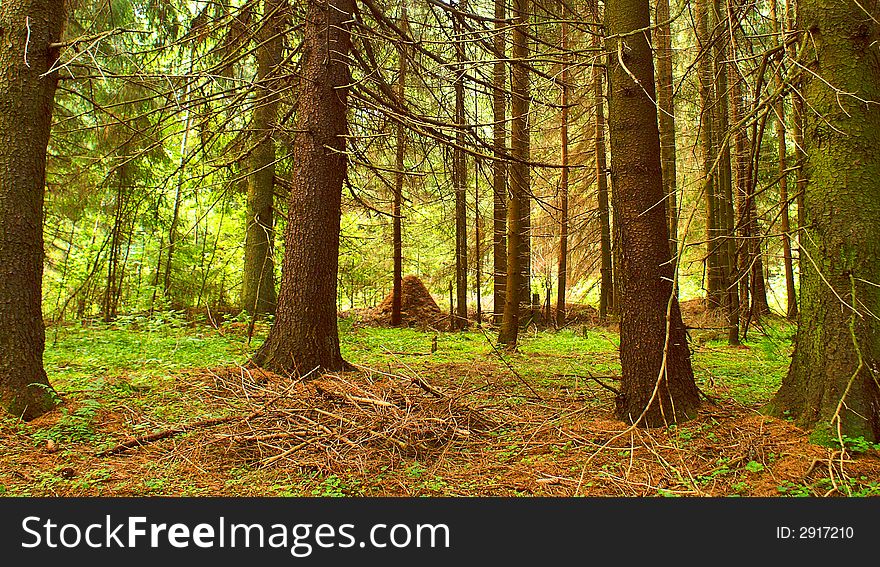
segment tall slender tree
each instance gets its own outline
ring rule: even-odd
[[[494,31],[493,46],[496,60],[493,66],[492,87],[493,131],[493,152],[495,159],[492,164],[493,188],[493,308],[495,323],[501,323],[506,295],[507,259],[506,228],[507,208],[507,164],[505,160],[507,153],[506,98],[505,88],[508,64],[505,60],[506,46],[506,0],[494,0]]]
[[[616,277],[620,283],[620,351],[622,371],[621,389],[616,401],[616,411],[619,418],[646,426],[658,426],[686,420],[695,416],[699,403],[684,327],[674,286],[665,206],[656,206],[664,200],[652,49],[644,32],[651,26],[649,0],[607,0],[605,16],[609,77],[609,126],[612,162],[612,177],[615,181],[614,204],[619,224],[620,250],[620,269]]]
[[[712,8],[714,12],[714,21],[718,22],[719,30],[713,51],[716,103],[713,109],[718,154],[716,195],[718,226],[718,232],[722,239],[718,241],[723,304],[727,321],[728,333],[728,342],[732,347],[740,344],[739,331],[740,307],[736,271],[736,225],[734,211],[734,204],[732,162],[729,131],[730,127],[730,95],[728,86],[730,51],[726,3],[722,0],[714,0]]]
[[[669,0],[657,0],[655,10],[654,42],[656,47],[657,71],[657,98],[658,120],[661,142],[661,158],[664,188],[666,199],[671,250],[674,257],[678,253],[678,214],[676,152],[676,144],[673,71],[674,63],[673,58],[671,22]]]
[[[283,46],[283,0],[263,0],[263,17],[257,37],[259,44],[256,50],[257,66],[257,83],[255,107],[253,111],[251,129],[254,145],[248,164],[249,174],[247,180],[247,217],[241,301],[241,308],[252,314],[272,313],[275,309],[276,293],[273,252],[274,244],[274,200],[276,151],[273,135],[277,118],[279,99],[277,84]]]
[[[402,305],[402,266],[403,262],[402,253],[402,212],[403,190],[405,178],[406,131],[403,122],[398,122],[396,129],[396,144],[395,181],[392,208],[392,220],[393,242],[392,306],[391,321],[392,326],[399,326],[402,321],[401,309]],[[400,42],[398,49],[399,60],[397,90],[398,103],[401,108],[405,108],[406,83],[408,67],[406,46],[405,42]],[[406,7],[406,1],[401,2],[400,26],[403,31],[408,32],[408,19]]]
[[[530,0],[513,0],[513,53],[511,89],[511,156],[513,160],[509,167],[510,181],[507,222],[507,272],[505,305],[499,337],[500,342],[514,349],[517,343],[520,305],[530,302],[528,282],[530,248],[522,243],[529,238],[528,221],[530,205],[529,142],[529,79],[528,60],[529,54],[527,24],[530,12]]]
[[[558,260],[558,277],[556,322],[559,327],[565,325],[566,313],[566,297],[568,262],[569,201],[569,91],[570,71],[568,59],[569,55],[569,29],[564,1],[561,5],[561,14],[563,21],[561,28],[562,69],[560,74],[561,90],[561,128],[560,133],[561,153],[560,202],[560,242]]]
[[[712,48],[714,23],[708,0],[695,0],[694,13],[695,34],[699,48],[697,64],[700,105],[700,121],[699,139],[701,150],[703,185],[706,213],[706,250],[705,255],[707,299],[708,307],[715,309],[724,306],[724,297],[722,269],[720,256],[722,236],[719,226],[718,181],[717,150],[718,150],[715,114],[716,99]]]
[[[14,415],[30,420],[53,408],[55,399],[42,362],[45,343],[45,331],[42,314],[42,281],[44,254],[42,225],[46,175],[46,157],[58,76],[53,67],[56,61],[65,18],[64,3],[60,0],[4,0],[0,5],[0,406]]]
[[[340,353],[336,307],[342,186],[346,175],[347,98],[351,80],[348,57],[351,49],[350,31],[356,0],[310,0],[304,30],[298,110],[295,123],[297,133],[291,154],[298,167],[294,170],[288,204],[288,222],[285,229],[285,252],[282,269],[282,279],[275,319],[266,341],[252,358],[254,363],[277,372],[306,374],[317,368],[339,370],[349,368]]]
[[[779,94],[774,107],[776,118],[777,150],[779,179],[780,227],[783,256],[783,263],[787,295],[786,317],[794,321],[797,317],[797,306],[796,289],[794,280],[793,259],[791,244],[791,230],[789,209],[788,172],[785,100],[783,94],[785,90],[783,71],[784,50],[779,51],[779,60],[774,72],[775,85]],[[770,0],[770,17],[773,32],[777,46],[783,46],[782,34],[784,28],[777,15],[777,0]]]
[[[451,13],[453,24],[456,59],[455,72],[455,107],[456,143],[453,149],[453,170],[452,175],[455,197],[455,205],[456,315],[453,328],[466,329],[468,320],[467,305],[468,246],[467,207],[467,163],[464,149],[465,137],[465,91],[464,86],[465,70],[464,66],[465,56],[465,40],[462,33],[462,11],[467,9],[466,0],[457,3],[458,10]]]
[[[877,2],[865,3],[854,0],[800,0],[801,29],[809,32],[806,60],[813,62],[804,86],[805,105],[812,110],[806,114],[806,187],[802,269],[799,323],[791,366],[769,409],[777,415],[790,415],[800,426],[816,428],[816,439],[828,441],[862,437],[873,442],[880,440],[880,383],[877,376],[880,365],[880,286],[880,205],[880,155],[876,150],[880,143],[880,90],[880,58],[875,47],[880,40],[879,12]]]
[[[599,319],[605,321],[609,312],[615,312],[615,286],[612,265],[611,215],[609,203],[608,177],[606,151],[605,102],[605,65],[593,65],[592,70],[593,99],[595,108],[594,127],[594,141],[596,172],[598,213],[600,228],[600,288]],[[602,40],[597,30],[591,37],[591,46],[598,52],[601,48]],[[592,7],[594,21],[599,29],[600,16],[598,0],[593,0]]]

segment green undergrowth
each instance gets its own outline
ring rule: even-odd
[[[209,494],[228,489],[246,494],[254,485],[271,494],[298,496],[348,496],[377,490],[367,481],[351,476],[265,477],[265,471],[247,470],[230,471],[222,485],[213,488],[175,481],[186,462],[156,462],[154,470],[126,488],[100,464],[86,473],[79,470],[76,460],[117,443],[122,436],[138,435],[235,412],[235,404],[217,404],[210,395],[210,380],[205,381],[203,369],[244,364],[268,331],[267,323],[257,323],[250,341],[247,321],[233,320],[218,329],[201,323],[189,323],[171,313],[152,318],[140,317],[122,318],[113,324],[65,325],[48,328],[44,367],[63,402],[42,424],[24,424],[9,416],[0,417],[0,428],[17,436],[15,441],[35,448],[55,444],[57,464],[13,490],[0,480],[0,493],[51,493],[60,487],[99,495],[108,483],[117,482],[115,490],[144,495],[181,494]],[[575,394],[592,401],[600,391],[593,377],[613,387],[619,377],[618,336],[612,329],[575,326],[558,331],[523,330],[516,353],[495,347],[495,329],[449,332],[363,327],[343,318],[340,322],[340,336],[344,358],[358,365],[384,372],[422,375],[443,385],[490,382],[508,392],[507,404],[519,403],[530,394],[526,388],[548,393]],[[780,322],[752,331],[743,348],[730,347],[719,337],[701,336],[692,341],[694,367],[699,387],[711,396],[758,407],[774,394],[788,365],[793,327]],[[420,494],[442,494],[447,488],[443,479],[415,462],[406,473]],[[67,463],[78,468],[74,479],[65,477]],[[510,455],[519,455],[523,448],[512,445]],[[607,391],[602,398],[607,408],[611,399]]]
[[[100,410],[124,401],[149,411],[158,422],[197,417],[199,409],[177,384],[183,371],[242,364],[265,336],[266,325],[259,325],[249,343],[246,324],[231,324],[218,329],[205,325],[188,325],[173,317],[152,321],[141,318],[122,320],[114,323],[49,328],[44,363],[53,385],[63,399],[76,399],[76,406],[60,408],[65,415],[54,431],[39,435],[86,442],[90,437],[89,423]],[[610,381],[619,376],[618,335],[609,329],[580,327],[554,331],[523,330],[517,353],[494,347],[495,330],[472,329],[466,332],[440,333],[407,328],[399,329],[363,327],[342,319],[339,329],[344,357],[355,364],[382,371],[436,371],[486,367],[513,380],[513,371],[535,387],[573,387],[593,377]],[[695,375],[706,393],[751,405],[766,402],[779,386],[789,362],[792,328],[782,322],[753,332],[741,348],[730,347],[719,338],[693,342]]]

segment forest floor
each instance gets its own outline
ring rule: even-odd
[[[609,328],[577,326],[563,331],[526,331],[517,354],[498,353],[482,331],[446,333],[367,327],[345,318],[339,323],[344,356],[361,368],[358,372],[322,376],[303,382],[240,367],[265,334],[267,326],[259,324],[249,347],[246,324],[234,321],[217,328],[169,317],[125,317],[112,325],[58,326],[47,329],[46,369],[64,402],[55,410],[28,424],[4,415],[0,422],[0,495],[128,496],[167,495],[312,496],[769,496],[880,495],[880,447],[850,439],[847,452],[812,444],[807,433],[787,421],[761,415],[760,410],[777,389],[789,363],[793,327],[777,321],[753,330],[742,348],[729,348],[717,332],[693,332],[694,365],[699,387],[707,397],[697,419],[679,426],[661,429],[631,429],[613,418],[615,376],[619,375],[616,332]],[[144,443],[129,448],[122,444],[134,438]]]

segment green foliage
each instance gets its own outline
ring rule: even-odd
[[[765,466],[763,464],[753,460],[747,463],[744,468],[749,472],[754,473],[759,473],[765,470]]]

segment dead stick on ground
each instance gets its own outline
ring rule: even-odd
[[[246,422],[263,413],[271,404],[287,395],[293,385],[290,385],[280,394],[267,402],[260,408],[245,417],[237,416],[229,416],[221,418],[216,418],[208,419],[177,427],[130,439],[119,444],[109,449],[97,453],[96,456],[100,458],[124,452],[132,448],[141,446],[188,432],[195,429],[210,427],[238,420],[241,420]]]
[[[498,356],[500,360],[504,363],[514,376],[522,382],[538,399],[543,400],[543,397],[515,370],[508,360],[507,360],[488,336],[485,331],[481,327],[481,331],[489,344]]]
[[[131,448],[137,447],[175,436],[195,429],[213,426],[233,421],[241,418],[238,416],[229,416],[222,418],[217,418],[205,420],[189,424],[176,428],[169,429],[127,440],[109,449],[100,452],[95,455],[98,457],[104,457],[124,452]]]

